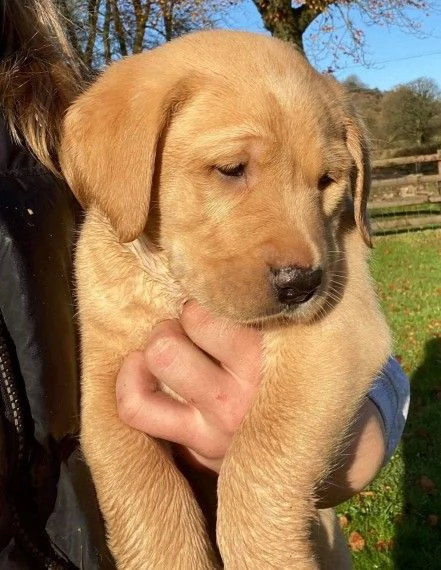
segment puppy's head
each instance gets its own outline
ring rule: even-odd
[[[68,112],[61,154],[62,170],[83,206],[95,205],[107,216],[122,243],[134,240],[144,232],[167,253],[171,270],[188,294],[213,311],[240,321],[257,321],[282,314],[305,321],[317,315],[335,294],[336,283],[341,280],[342,254],[338,239],[343,211],[352,210],[354,223],[366,242],[370,243],[365,211],[369,184],[369,166],[364,136],[337,83],[316,73],[298,52],[289,45],[267,37],[241,32],[201,32],[112,65]]]

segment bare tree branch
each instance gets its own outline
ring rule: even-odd
[[[97,27],[98,13],[101,2],[101,0],[88,0],[88,29],[89,33],[88,35],[87,42],[84,54],[84,59],[85,63],[88,67],[92,67],[93,55],[97,34]]]
[[[104,59],[106,64],[110,64],[112,54],[110,36],[110,25],[112,17],[112,13],[111,2],[110,0],[106,0],[103,30],[102,34],[103,38],[104,52]]]
[[[419,30],[414,18],[409,13],[409,9],[428,11],[430,4],[430,0],[296,0],[253,0],[266,28],[275,36],[293,43],[304,51],[305,31],[315,22],[314,32],[309,35],[307,46],[308,55],[316,61],[323,55],[333,54],[332,67],[338,67],[339,55],[348,55],[358,62],[366,63],[366,48],[364,35],[360,27],[356,25],[354,16],[359,15],[367,25],[395,26],[410,33],[418,34]]]
[[[120,52],[121,56],[127,56],[128,54],[126,39],[126,35],[120,13],[117,0],[110,0],[111,12],[111,16],[113,20],[116,35],[116,39],[119,45]]]

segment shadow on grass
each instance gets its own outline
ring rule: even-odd
[[[396,522],[394,557],[396,570],[439,570],[441,566],[441,338],[433,338],[426,344],[424,361],[411,377],[411,388],[412,396],[407,425],[403,437],[403,453],[405,468],[403,489],[404,497],[404,504],[402,516]]]

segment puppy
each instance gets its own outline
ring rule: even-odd
[[[213,31],[194,34],[114,64],[73,104],[66,117],[61,153],[63,172],[87,214],[77,247],[76,268],[82,347],[82,447],[93,477],[107,528],[109,544],[119,569],[204,570],[220,566],[208,537],[204,517],[188,484],[172,460],[166,444],[122,425],[116,410],[115,379],[125,354],[142,348],[154,324],[163,319],[178,317],[183,301],[191,297],[212,312],[237,322],[262,327],[264,350],[261,387],[228,452],[218,482],[217,538],[223,565],[229,570],[344,568],[311,537],[314,520],[319,526],[319,542],[328,543],[314,504],[314,489],[327,473],[360,402],[390,352],[389,333],[372,288],[367,265],[369,238],[366,209],[369,181],[369,164],[363,131],[339,86],[329,77],[319,75],[292,46],[264,36],[238,32]]]

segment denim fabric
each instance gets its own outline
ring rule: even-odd
[[[387,442],[387,446],[384,464],[389,461],[397,446],[401,438],[407,417],[410,400],[410,386],[409,381],[398,363],[394,358],[390,357],[382,371],[375,381],[369,393],[369,397],[377,407],[382,417],[384,424]]]

